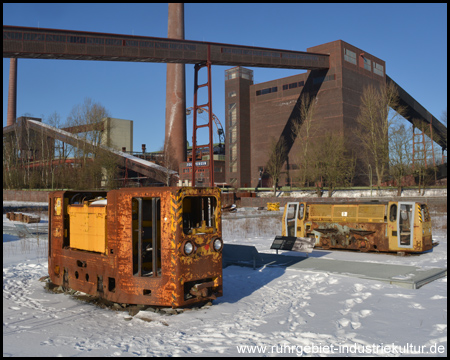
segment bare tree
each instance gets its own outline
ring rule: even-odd
[[[109,113],[104,106],[96,102],[89,98],[85,98],[83,103],[73,107],[67,119],[67,126],[76,126],[85,127],[86,131],[78,133],[78,136],[85,140],[89,141],[95,145],[100,145],[102,142],[102,130],[94,125],[100,125],[104,118],[110,117]],[[86,159],[88,153],[85,146],[80,146],[83,154],[83,158]],[[96,153],[93,154],[95,158]]]
[[[103,188],[110,190],[118,188],[118,178],[120,173],[120,169],[118,165],[118,161],[116,155],[109,152],[103,151],[99,153],[94,161],[94,164],[98,164],[102,167],[101,178],[101,183]]]
[[[300,175],[299,179],[301,184],[303,185],[310,179],[308,178],[310,163],[310,157],[311,148],[310,144],[311,140],[317,133],[317,128],[313,124],[313,118],[317,102],[316,97],[311,97],[307,94],[303,94],[299,105],[299,118],[297,122],[295,122],[293,132],[293,140],[299,139],[298,143],[300,148],[299,152],[296,156],[295,162],[298,162],[300,166]]]
[[[52,142],[53,154],[53,158],[55,162],[51,169],[52,174],[51,187],[52,189],[57,188],[61,188],[70,187],[70,180],[71,178],[69,174],[70,168],[66,161],[73,153],[74,148],[70,146],[59,140],[53,139]],[[58,128],[62,128],[63,126],[60,115],[55,111],[47,117],[46,122],[51,126]]]
[[[5,188],[14,189],[21,189],[29,187],[30,183],[30,168],[28,164],[29,157],[31,153],[29,132],[25,122],[22,121],[17,123],[14,131],[5,135],[3,139],[3,181]]]
[[[81,161],[81,166],[77,172],[78,188],[97,188],[101,182],[103,169],[102,160],[109,159],[105,162],[109,163],[111,159],[104,156],[99,158],[100,150],[100,146],[102,143],[102,131],[100,125],[104,118],[110,117],[109,113],[103,105],[86,97],[83,103],[73,107],[67,119],[67,126],[78,127],[83,131],[78,133],[78,137],[84,141],[79,141],[79,145],[75,146],[74,153],[76,158]],[[87,147],[86,140],[93,144],[95,148]]]
[[[389,140],[389,148],[390,152],[389,161],[389,173],[395,181],[397,188],[397,196],[401,196],[401,194],[405,177],[412,174],[412,152],[411,135],[406,128],[404,124],[397,122],[391,129]]]
[[[162,147],[161,151],[163,156],[162,157],[162,165],[166,168],[165,175],[166,186],[171,186],[171,185],[173,181],[170,169],[171,170],[178,172],[179,170],[177,167],[177,162],[175,161],[175,157],[174,150],[170,143],[167,143],[166,145]],[[193,187],[196,184],[192,184]]]
[[[399,96],[394,84],[391,83],[377,88],[371,85],[365,88],[362,94],[360,112],[357,118],[357,126],[354,132],[361,144],[363,150],[362,159],[367,165],[372,164],[375,170],[377,181],[377,186],[380,187],[387,169],[389,160],[389,131],[392,125],[393,121],[400,117],[404,113],[404,109],[399,105]],[[394,107],[397,111],[393,111]]]
[[[16,183],[17,171],[16,172],[17,164],[17,158],[16,149],[14,145],[16,143],[15,138],[15,133],[10,133],[3,137],[3,153],[2,151],[3,159],[3,189],[15,189],[17,185]]]
[[[328,188],[328,196],[331,197],[335,188],[339,186],[346,186],[351,183],[354,172],[355,162],[354,156],[348,154],[346,150],[343,135],[338,133],[329,132],[317,142],[314,147],[313,156],[311,160],[312,165],[310,169],[311,174],[315,177],[316,183],[316,187],[321,187],[324,183]]]
[[[267,173],[271,176],[273,183],[274,195],[276,195],[276,189],[281,172],[283,164],[285,163],[286,157],[286,153],[287,149],[285,140],[282,136],[278,141],[274,138],[272,138],[269,148],[269,160],[265,169]]]
[[[437,167],[434,161],[433,141],[431,135],[431,131],[430,127],[417,119],[413,119],[413,131],[414,133],[416,128],[420,130],[420,133],[415,133],[414,137],[422,135],[422,139],[418,141],[414,146],[414,153],[419,155],[414,155],[413,162],[413,169],[418,181],[418,191],[420,196],[422,188],[422,197],[425,193],[425,187],[437,179]]]

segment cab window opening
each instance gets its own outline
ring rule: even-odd
[[[304,213],[304,204],[300,204],[299,213],[299,219],[303,219]]]
[[[397,206],[396,204],[392,204],[390,207],[389,221],[390,220],[392,222],[396,221],[397,215]]]
[[[188,196],[183,199],[182,207],[183,229],[184,234],[188,234],[213,233],[217,232],[216,225],[216,213],[217,201],[215,197],[192,197]]]
[[[297,226],[297,218],[298,204],[294,203],[291,203],[286,206],[288,206],[287,211],[285,227],[286,225],[286,235],[295,237],[296,236]]]
[[[412,236],[411,221],[413,216],[412,209],[412,205],[408,204],[401,204],[400,209],[399,225],[400,229],[400,246],[411,246],[411,234]]]
[[[133,260],[133,275],[138,276],[147,276],[156,277],[161,274],[161,229],[160,198],[133,198],[132,203],[132,218]]]
[[[428,222],[431,221],[431,220],[427,205],[425,204],[421,204],[421,210],[424,222]]]

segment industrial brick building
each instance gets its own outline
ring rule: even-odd
[[[284,165],[284,172],[278,185],[287,185],[291,183],[297,168],[293,156],[298,150],[299,139],[292,138],[293,123],[298,119],[302,94],[316,95],[316,106],[313,119],[322,134],[331,131],[343,134],[347,149],[353,148],[352,130],[355,126],[360,106],[360,101],[363,90],[367,85],[381,86],[386,83],[386,66],[384,61],[341,40],[337,40],[326,44],[308,48],[307,52],[329,54],[329,69],[321,70],[310,70],[305,73],[258,84],[253,84],[253,72],[248,69],[237,67],[227,70],[225,74],[225,96],[227,137],[226,141],[227,153],[226,160],[226,181],[235,187],[257,187],[260,183],[261,174],[268,161],[270,142],[283,136],[288,143],[290,172],[287,171],[287,164]]]

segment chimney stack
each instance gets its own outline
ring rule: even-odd
[[[186,161],[186,101],[185,78],[185,65],[168,63],[167,68],[166,97],[165,136],[165,151],[170,157],[175,171],[179,171],[179,164]],[[168,38],[179,39],[184,39],[184,3],[169,3],[168,8]]]
[[[17,101],[16,103],[17,85],[17,58],[11,58],[10,61],[9,85],[8,99],[7,120],[7,126],[13,125],[16,121],[16,107]]]

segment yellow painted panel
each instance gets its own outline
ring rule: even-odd
[[[332,219],[332,205],[328,204],[310,204],[309,207],[309,219],[315,221],[331,221]]]
[[[346,221],[353,222],[357,221],[357,206],[359,205],[334,205],[333,208],[333,221],[339,222]]]
[[[106,249],[106,206],[89,206],[85,203],[83,206],[71,205],[68,206],[68,211],[70,222],[70,247],[82,250],[105,253]]]

